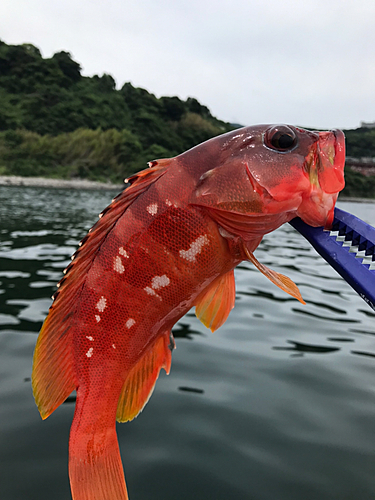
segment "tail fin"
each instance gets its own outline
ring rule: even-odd
[[[101,404],[101,412],[95,400],[93,405],[88,405],[90,397],[82,397],[78,388],[76,408],[70,434],[69,447],[69,474],[73,500],[128,500],[127,492],[115,427],[116,401],[112,410],[106,405],[106,401]],[[85,412],[82,413],[83,401],[85,405]],[[108,418],[108,412],[112,413],[111,418]]]

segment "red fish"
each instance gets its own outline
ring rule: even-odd
[[[128,499],[115,428],[115,421],[124,422],[136,417],[150,398],[161,367],[169,374],[174,343],[171,328],[194,305],[199,319],[213,331],[224,323],[234,305],[235,297],[234,269],[241,261],[248,260],[277,285],[301,301],[299,290],[291,280],[259,263],[253,253],[264,235],[297,216],[312,226],[330,226],[338,193],[344,186],[343,170],[345,153],[343,132],[313,132],[290,126],[261,125],[239,129],[212,139],[174,158],[149,162],[150,168],[131,177],[130,186],[115,198],[83,240],[65,273],[40,333],[35,350],[32,382],[35,401],[44,420],[76,389],[77,397],[69,444],[69,471],[73,500],[123,500]]]

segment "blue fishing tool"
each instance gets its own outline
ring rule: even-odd
[[[312,227],[305,223],[299,218],[294,219],[289,223],[307,239],[316,250],[375,311],[375,228],[349,213],[335,207],[333,226],[331,230],[325,230],[321,227]]]

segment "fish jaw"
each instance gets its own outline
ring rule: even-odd
[[[319,182],[322,189],[325,193],[332,194],[336,194],[343,189],[345,185],[344,176],[345,152],[345,138],[343,132],[339,130],[335,130],[330,132],[319,132],[319,138],[318,147],[321,167],[318,171]]]
[[[345,138],[343,132],[338,130],[327,132],[318,132],[319,136],[318,141],[314,144],[306,158],[305,169],[310,181],[311,187],[309,192],[304,194],[302,202],[297,211],[297,215],[305,222],[314,227],[324,226],[326,230],[331,228],[334,216],[334,207],[339,193],[345,186],[344,176],[345,154]]]
[[[324,226],[326,229],[330,229],[333,221],[334,213],[334,208],[338,194],[327,194],[313,187],[309,197],[303,201],[297,211],[297,215],[307,224],[314,227]]]

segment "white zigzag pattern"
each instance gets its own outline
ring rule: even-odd
[[[369,270],[375,270],[375,263],[372,259],[372,255],[365,255],[365,250],[358,251],[358,245],[352,245],[352,241],[350,240],[345,241],[345,235],[339,235],[339,231],[330,231],[330,236],[335,237],[337,242],[342,242],[342,247],[349,247],[349,253],[355,253],[354,257],[358,259],[362,259],[361,263],[364,265],[369,266]]]

